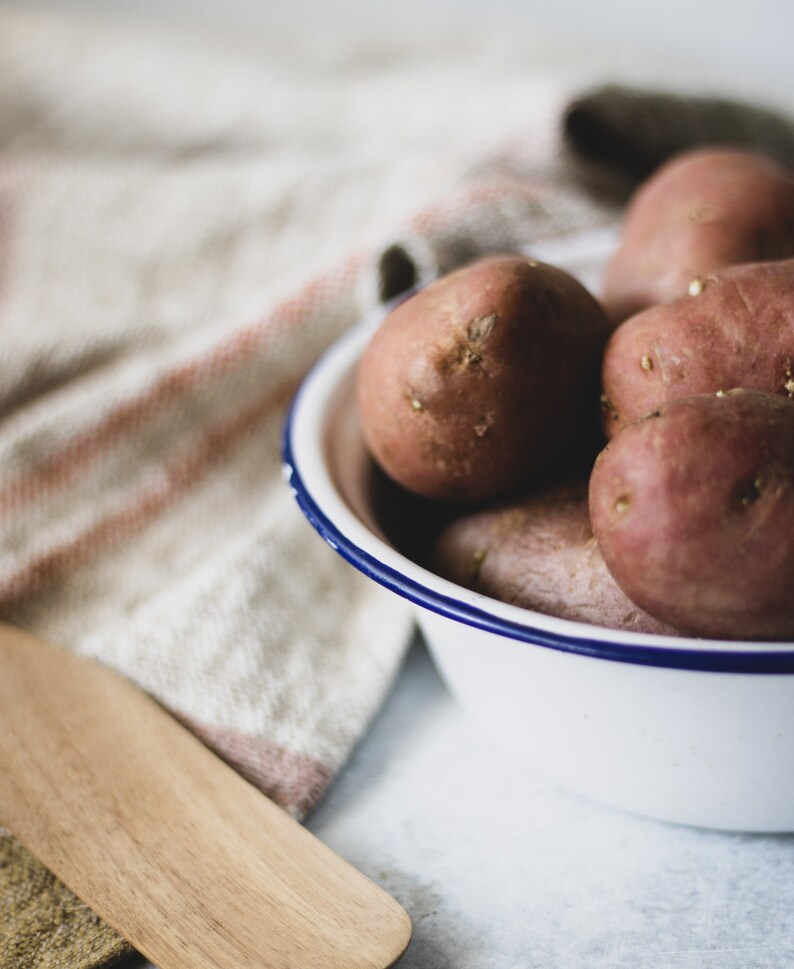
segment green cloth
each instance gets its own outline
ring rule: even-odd
[[[132,947],[98,917],[8,833],[0,831],[0,968],[5,969],[104,969],[134,955]]]

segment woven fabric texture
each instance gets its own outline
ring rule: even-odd
[[[258,45],[4,9],[0,13],[0,602],[2,618],[117,670],[147,691],[261,790],[299,818],[311,809],[361,737],[399,668],[412,626],[407,606],[342,563],[303,520],[280,476],[279,440],[286,407],[303,374],[325,347],[376,302],[415,279],[444,271],[476,255],[615,222],[620,196],[592,193],[586,150],[573,159],[560,122],[582,78],[559,53],[536,41],[485,44],[453,37],[374,45],[371,38],[263,40]],[[0,965],[5,969],[100,969],[130,952],[5,833],[0,836]]]

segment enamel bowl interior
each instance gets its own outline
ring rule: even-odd
[[[452,691],[491,734],[529,765],[546,773],[570,789],[621,808],[672,821],[716,828],[755,831],[794,831],[794,643],[728,642],[631,633],[560,619],[490,599],[440,578],[416,563],[431,526],[424,518],[423,506],[400,494],[374,465],[362,442],[355,404],[355,370],[362,350],[384,314],[380,311],[350,331],[324,355],[305,380],[293,403],[284,433],[284,472],[300,507],[315,529],[341,556],[373,580],[412,602],[432,655]],[[533,250],[533,255],[568,269],[597,292],[599,269],[615,240],[607,233],[568,242],[559,252]]]

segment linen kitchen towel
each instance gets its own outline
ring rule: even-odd
[[[286,407],[302,375],[325,347],[375,301],[483,253],[613,223],[638,170],[675,148],[725,135],[710,102],[609,88],[570,101],[581,80],[558,53],[514,39],[491,43],[449,36],[399,41],[295,37],[253,43],[102,24],[3,8],[0,22],[0,616],[62,646],[111,666],[144,688],[250,781],[297,817],[304,817],[345,761],[388,690],[411,634],[406,605],[344,565],[303,520],[280,476],[279,439]],[[40,867],[8,833],[0,833],[0,965],[5,969],[99,969],[129,957],[131,949]],[[730,131],[771,151],[791,152],[791,130],[779,116],[732,105]],[[621,121],[640,112],[645,126]]]

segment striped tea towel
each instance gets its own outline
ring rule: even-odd
[[[279,438],[286,405],[312,360],[377,299],[393,295],[418,276],[444,271],[477,254],[614,222],[620,192],[595,196],[592,176],[620,125],[621,103],[637,110],[636,92],[606,90],[578,100],[571,152],[559,135],[572,81],[559,54],[513,40],[512,47],[440,36],[413,44],[342,36],[336,45],[300,37],[251,45],[139,28],[124,28],[4,7],[0,13],[0,608],[2,618],[113,667],[140,685],[261,790],[299,818],[316,802],[363,733],[397,671],[412,626],[405,605],[342,563],[305,524],[279,474]],[[0,968],[5,969],[99,969],[127,957],[131,951],[5,833],[0,833]],[[674,101],[653,104],[660,117],[690,108]],[[622,192],[635,175],[615,169]],[[588,110],[609,125],[582,124]]]

